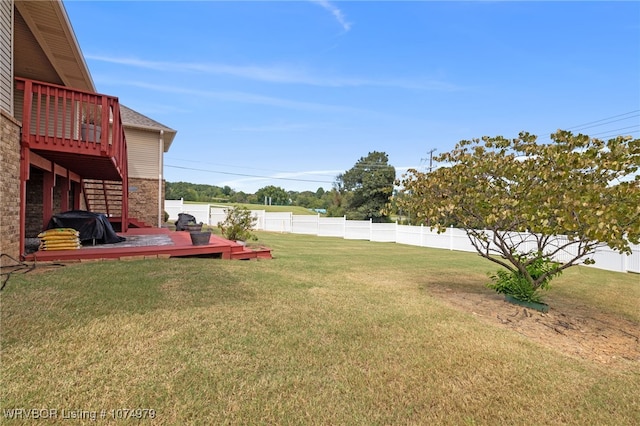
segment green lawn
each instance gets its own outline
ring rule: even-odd
[[[317,213],[308,209],[304,207],[298,206],[285,206],[275,205],[253,204],[231,203],[218,204],[214,203],[202,202],[189,202],[185,201],[184,203],[185,205],[192,204],[209,204],[213,207],[222,208],[227,208],[233,206],[245,207],[250,210],[263,210],[267,212],[291,212],[296,215],[317,215]]]
[[[494,266],[473,254],[381,243],[259,232],[260,242],[273,248],[274,260],[246,261],[183,259],[83,263],[12,276],[1,296],[1,368],[0,399],[3,411],[14,408],[41,408],[105,412],[121,408],[155,409],[155,424],[183,425],[250,424],[404,425],[409,424],[587,424],[640,425],[640,364],[635,360],[608,365],[572,358],[539,345],[517,333],[483,323],[473,316],[450,308],[430,294],[430,288],[444,284],[493,294],[483,286]],[[576,267],[553,283],[554,301],[573,300],[640,323],[638,276]],[[3,419],[6,424],[31,423]]]

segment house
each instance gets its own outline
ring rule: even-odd
[[[128,212],[130,223],[148,224],[159,227],[164,223],[164,202],[163,153],[168,151],[176,135],[176,131],[121,104],[120,109],[128,150]]]
[[[130,227],[161,226],[164,200],[163,153],[168,151],[175,136],[176,131],[119,104],[118,97],[97,93],[89,71],[61,0],[38,1],[20,0],[0,0],[0,253],[19,259],[25,253],[25,238],[34,237],[43,229],[54,214],[75,208],[107,214],[115,228],[125,231]]]

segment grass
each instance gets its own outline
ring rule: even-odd
[[[267,212],[290,212],[296,215],[317,215],[317,213],[307,208],[299,206],[293,206],[289,205],[285,206],[279,205],[250,204],[240,203],[222,203],[200,202],[185,201],[184,204],[208,204],[218,208],[226,208],[234,206],[244,207],[250,210],[263,210]]]
[[[22,407],[96,411],[123,408],[153,408],[157,424],[566,424],[640,424],[640,370],[637,362],[617,363],[614,367],[571,358],[540,346],[517,333],[483,324],[471,315],[451,309],[430,295],[429,288],[443,284],[491,294],[483,285],[494,266],[472,254],[397,245],[286,234],[258,233],[261,242],[273,248],[273,260],[243,262],[205,259],[179,259],[73,264],[58,269],[13,276],[1,294],[2,372],[0,395],[3,410]],[[553,283],[553,304],[573,299],[640,323],[638,276],[574,267]]]

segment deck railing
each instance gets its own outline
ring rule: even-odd
[[[127,161],[125,137],[121,119],[118,98],[27,79],[16,78],[16,88],[19,96],[22,95],[22,103],[17,104],[16,116],[22,123],[22,143],[32,149],[53,151],[107,157],[111,158],[120,175],[126,174]]]
[[[118,98],[27,79],[16,78],[16,93],[18,97],[16,104],[16,118],[22,122],[21,144],[32,150],[37,150],[45,159],[47,151],[69,154],[107,158],[110,165],[120,178],[123,190],[121,204],[122,231],[126,231],[128,226],[128,169],[126,140],[121,118]],[[81,176],[82,180],[94,176]]]

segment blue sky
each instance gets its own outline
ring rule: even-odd
[[[458,141],[487,135],[513,137],[523,130],[539,135],[544,142],[559,127],[604,138],[620,134],[640,137],[640,2],[603,2],[263,1],[67,1],[63,2],[99,92],[120,97],[120,102],[178,131],[170,151],[165,156],[165,177],[169,182],[182,181],[223,186],[250,193],[270,184],[294,191],[330,189],[337,174],[346,171],[371,151],[385,151],[400,175],[409,167],[427,169],[430,150],[440,153],[451,150]]]

